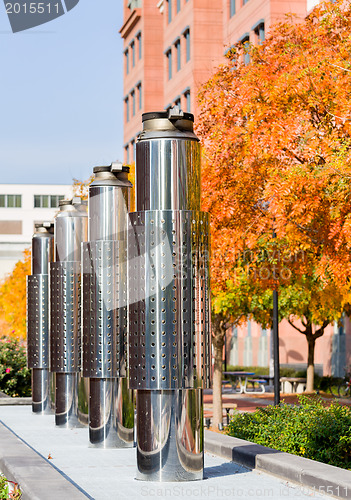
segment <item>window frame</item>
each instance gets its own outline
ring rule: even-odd
[[[22,208],[22,195],[20,194],[14,194],[10,193],[12,194],[4,194],[0,195],[0,198],[2,198],[4,203],[0,202],[0,208]]]
[[[174,45],[176,51],[177,71],[177,72],[181,70],[181,42],[179,37],[175,42]]]
[[[185,46],[186,59],[185,57],[186,63],[190,61],[191,57],[190,35],[190,29],[188,26],[182,33],[185,39],[185,43],[186,47]]]
[[[172,50],[170,47],[166,52],[167,62],[167,66],[168,80],[171,80],[173,75],[172,66]]]

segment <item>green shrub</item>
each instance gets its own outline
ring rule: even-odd
[[[256,376],[265,375],[269,375],[269,367],[255,366],[243,366],[235,365],[237,366],[229,365],[227,367],[227,371],[239,371],[254,372]],[[280,377],[306,377],[306,370],[298,371],[293,368],[285,367],[280,367]]]
[[[10,339],[4,337],[0,339],[0,391],[1,391],[10,396],[31,396],[31,375],[30,371],[27,367],[26,350],[22,342],[15,339]]]
[[[227,434],[275,449],[351,470],[351,407],[343,406],[335,401],[328,408],[320,398],[315,396],[311,397],[299,395],[299,405],[290,405],[283,402],[277,406],[269,406],[265,408],[259,408],[253,413],[236,414],[231,421],[227,429]]]

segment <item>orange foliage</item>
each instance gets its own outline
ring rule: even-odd
[[[89,187],[92,182],[93,182],[94,178],[94,174],[92,174],[88,179],[84,181],[80,181],[77,179],[73,179],[73,196],[83,198],[81,199],[86,200],[88,199]]]
[[[24,251],[24,259],[17,262],[11,274],[4,280],[0,286],[0,321],[1,335],[24,340],[26,337],[26,276],[31,274],[31,253],[29,249]]]
[[[248,249],[258,250],[264,237],[266,244],[286,247],[287,257],[302,253],[308,257],[293,270],[302,274],[314,272],[324,284],[337,283],[348,291],[351,274],[351,118],[351,6],[349,2],[327,3],[319,6],[301,23],[287,22],[276,25],[263,45],[250,48],[250,65],[241,64],[242,47],[238,45],[229,52],[228,60],[202,89],[199,98],[202,109],[198,131],[204,142],[206,161],[203,174],[203,207],[212,214],[213,247],[212,272],[215,291],[225,290],[229,270],[237,267],[237,254]],[[278,239],[272,240],[273,227]]]

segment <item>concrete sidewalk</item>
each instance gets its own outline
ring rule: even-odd
[[[3,424],[0,428],[0,469],[23,488],[23,500],[79,500],[85,498],[100,500],[155,498],[201,498],[215,500],[224,498],[285,499],[290,497],[323,499],[332,497],[306,487],[298,486],[268,474],[239,465],[223,458],[206,453],[205,458],[205,481],[178,483],[165,483],[143,482],[135,480],[136,462],[136,449],[114,450],[107,450],[88,448],[88,429],[67,430],[55,427],[53,416],[42,416],[34,415],[29,406],[9,406],[0,408],[0,419]]]

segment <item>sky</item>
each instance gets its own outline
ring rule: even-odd
[[[123,86],[122,41],[119,32],[123,18],[123,0],[80,0],[76,6],[64,15],[45,24],[22,32],[12,33],[4,2],[0,3],[0,183],[61,184],[71,184],[73,179],[85,180],[90,176],[95,165],[104,165],[123,158]]]

